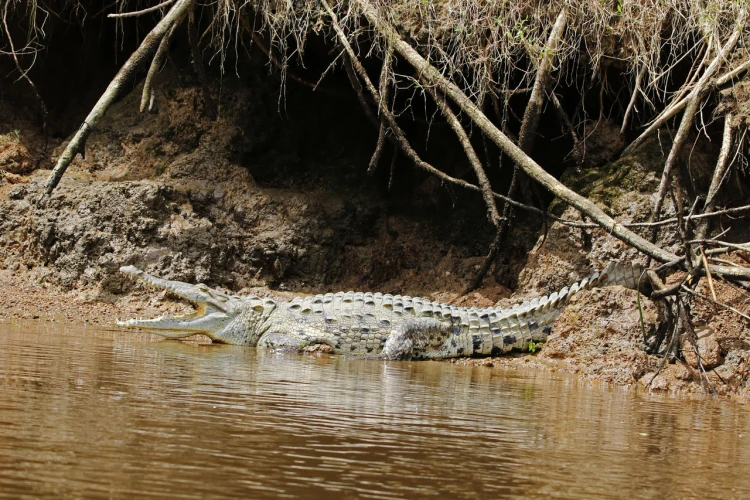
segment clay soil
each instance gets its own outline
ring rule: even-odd
[[[190,85],[166,85],[167,75],[159,84],[159,110],[151,114],[138,114],[139,87],[115,105],[87,145],[86,159],[77,158],[53,196],[42,206],[35,204],[51,167],[49,160],[36,169],[34,154],[40,143],[38,127],[5,104],[0,115],[14,116],[17,124],[0,138],[0,322],[21,319],[94,325],[112,330],[115,317],[153,316],[190,310],[172,296],[146,289],[118,274],[119,266],[132,264],[165,278],[204,283],[236,293],[292,295],[354,289],[407,294],[469,306],[509,305],[518,300],[543,295],[578,280],[613,259],[637,260],[638,256],[608,235],[554,224],[544,239],[534,223],[519,222],[494,274],[478,290],[462,298],[460,294],[479,265],[492,237],[480,200],[457,198],[429,178],[401,177],[402,187],[390,193],[363,175],[375,135],[360,121],[338,123],[338,118],[308,104],[308,115],[287,120],[278,113],[277,94],[224,85],[218,122],[201,117],[199,90]],[[644,339],[654,335],[662,315],[658,305],[628,289],[613,287],[579,293],[554,326],[549,341],[535,351],[498,358],[451,360],[494,367],[528,366],[576,373],[587,380],[658,391],[719,394],[750,400],[750,334],[747,324],[731,313],[696,299],[693,310],[697,319],[699,363],[691,344],[684,342],[682,360],[668,364],[644,351]],[[576,172],[566,182],[583,182],[594,197],[622,221],[645,220],[660,163],[648,143],[641,154],[605,167]],[[750,296],[718,282],[717,297],[741,310],[750,311]],[[61,139],[53,140],[52,159],[61,153]],[[316,124],[306,129],[293,125],[306,119]]]

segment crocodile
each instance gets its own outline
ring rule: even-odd
[[[533,343],[545,342],[554,322],[573,296],[583,290],[615,284],[637,289],[641,270],[636,264],[612,263],[603,270],[550,295],[517,304],[509,308],[466,308],[421,298],[381,293],[343,292],[301,297],[288,300],[277,297],[241,296],[228,294],[201,284],[196,285],[159,278],[132,266],[121,267],[120,272],[132,278],[141,280],[151,286],[164,289],[192,303],[196,309],[192,315],[151,319],[133,319],[115,322],[120,326],[141,329],[172,339],[204,334],[216,342],[268,348],[301,350],[309,346],[324,345],[333,353],[392,360],[414,360],[496,355],[516,349],[525,350]]]

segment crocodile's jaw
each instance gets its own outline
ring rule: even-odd
[[[132,266],[120,267],[120,272],[133,278],[137,278],[155,287],[164,289],[190,302],[196,307],[196,311],[190,315],[179,317],[161,317],[153,319],[133,319],[122,321],[117,320],[116,325],[132,328],[140,328],[169,338],[181,338],[196,334],[203,334],[217,340],[217,335],[229,325],[238,315],[233,303],[236,299],[223,293],[209,288],[204,285],[192,285],[187,283],[162,279],[146,273]]]
[[[232,321],[231,317],[221,312],[203,313],[199,309],[197,313],[189,316],[179,317],[170,317],[164,316],[153,319],[132,319],[121,321],[117,319],[116,324],[120,326],[132,328],[139,328],[163,335],[175,337],[180,337],[198,334],[203,334],[215,339],[216,333],[222,330]]]

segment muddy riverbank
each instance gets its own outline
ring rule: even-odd
[[[0,141],[0,316],[5,322],[20,318],[112,328],[115,317],[150,316],[189,309],[172,298],[133,284],[116,271],[122,265],[133,264],[161,276],[223,288],[238,293],[291,295],[346,290],[377,291],[405,294],[468,306],[508,305],[552,292],[581,279],[612,260],[638,260],[636,253],[603,232],[552,224],[545,238],[541,222],[520,216],[494,270],[479,289],[464,297],[460,294],[481,263],[492,237],[480,199],[450,190],[404,165],[391,192],[364,174],[372,144],[358,132],[365,125],[356,113],[342,124],[340,115],[325,115],[326,101],[290,101],[286,113],[297,114],[291,121],[279,114],[271,84],[253,90],[225,85],[220,118],[216,123],[196,115],[194,105],[199,88],[188,85],[181,88],[163,86],[158,113],[138,113],[139,88],[116,104],[87,143],[86,159],[76,159],[53,196],[42,205],[36,204],[51,164],[48,160],[35,169],[34,151],[40,147],[39,130],[17,110],[5,104],[0,113],[15,125]],[[698,322],[700,364],[686,343],[684,359],[669,363],[644,351],[644,337],[654,336],[661,318],[660,308],[643,297],[639,308],[634,291],[612,288],[579,294],[555,326],[548,342],[534,353],[456,362],[492,366],[527,366],[578,373],[584,379],[662,391],[706,393],[750,398],[750,335],[747,325],[727,310],[696,300],[692,310]],[[660,145],[654,139],[635,154],[609,165],[572,170],[563,179],[598,201],[622,222],[644,222],[661,166]],[[748,311],[749,297],[717,282],[717,297],[738,309]],[[62,138],[52,139],[52,158],[61,153]],[[742,254],[724,256],[742,263]],[[678,245],[663,235],[662,245]],[[564,217],[575,218],[575,211],[567,210]]]

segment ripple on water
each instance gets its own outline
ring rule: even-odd
[[[691,400],[580,386],[574,379],[555,375],[428,362],[392,363],[268,353],[232,346],[199,346],[174,342],[156,342],[146,335],[67,328],[42,323],[0,324],[0,496],[222,497],[354,497],[369,498],[543,496],[584,497],[749,496],[750,487],[745,470],[750,458],[750,420],[744,407],[727,401]]]

